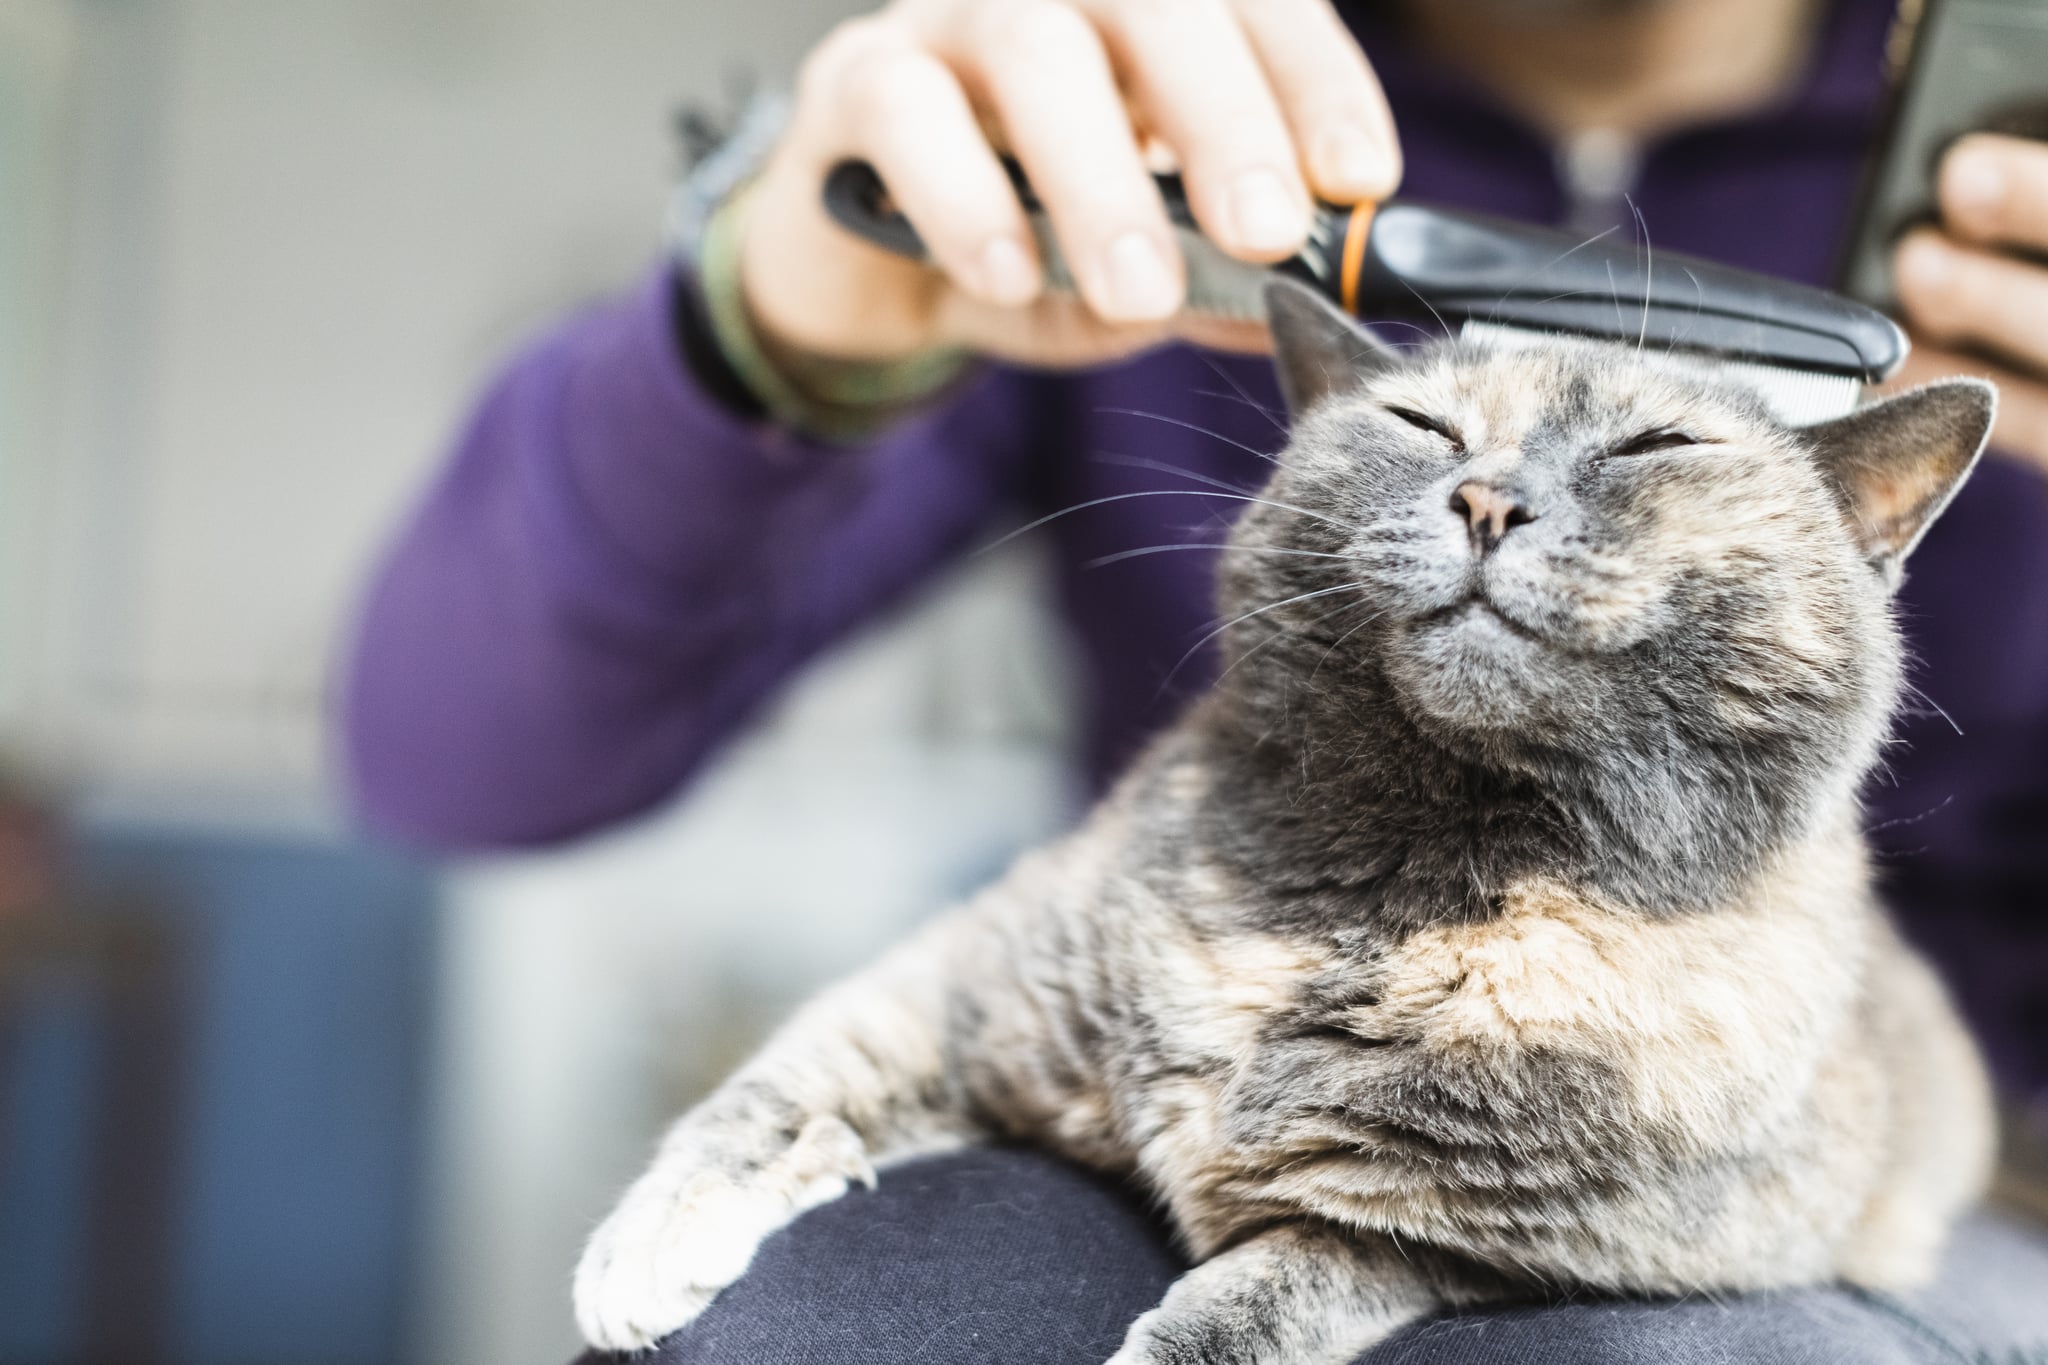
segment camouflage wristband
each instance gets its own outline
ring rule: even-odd
[[[849,444],[868,439],[945,390],[966,371],[971,358],[955,349],[933,350],[893,362],[844,361],[818,357],[789,362],[771,358],[754,328],[744,302],[740,272],[740,250],[752,187],[741,187],[718,207],[705,226],[699,257],[700,284],[711,328],[726,361],[772,418],[800,432],[830,443]]]

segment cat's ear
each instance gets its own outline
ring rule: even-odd
[[[1400,361],[1398,353],[1380,341],[1308,284],[1278,275],[1264,286],[1264,298],[1272,334],[1279,383],[1290,414],[1296,417],[1326,397],[1358,387],[1372,374]]]
[[[1842,500],[1851,528],[1870,561],[1895,582],[1903,560],[1948,503],[1974,465],[1990,433],[1996,407],[1996,390],[1987,382],[1975,379],[1953,379],[1927,384],[1861,408],[1844,417],[1802,430]]]

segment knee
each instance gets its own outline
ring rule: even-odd
[[[1546,1307],[1521,1307],[1438,1319],[1412,1326],[1363,1356],[1355,1365],[1512,1365],[1531,1360],[1571,1361],[1575,1365],[1707,1365],[1775,1365],[1788,1360],[1853,1360],[1862,1365],[1908,1365],[1922,1358],[1893,1319],[1841,1290],[1815,1289],[1707,1300],[1586,1302]]]
[[[875,1190],[859,1190],[809,1212],[764,1243],[744,1277],[721,1293],[695,1323],[634,1360],[635,1365],[753,1365],[780,1359],[824,1364],[914,1357],[920,1350],[937,1360],[972,1352],[969,1342],[1000,1343],[1000,1358],[1021,1365],[1110,1357],[1131,1320],[1156,1302],[1182,1268],[1160,1224],[1114,1183],[1043,1154],[1015,1149],[975,1148],[885,1169]]]

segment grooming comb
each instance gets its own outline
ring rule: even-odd
[[[1585,239],[1519,222],[1399,200],[1353,206],[1318,205],[1308,242],[1299,254],[1273,265],[1250,264],[1228,256],[1198,231],[1179,175],[1154,177],[1187,263],[1188,309],[1214,316],[1264,321],[1263,283],[1275,270],[1309,283],[1361,321],[1434,322],[1496,345],[1527,345],[1561,334],[1650,348],[1696,361],[1751,388],[1789,425],[1806,425],[1853,411],[1865,385],[1885,379],[1902,363],[1909,345],[1902,330],[1881,312],[1824,290],[1603,236]],[[914,260],[927,255],[916,229],[892,204],[877,171],[865,161],[846,161],[834,168],[824,186],[826,207],[837,223],[874,244]],[[1038,241],[1049,288],[1074,289],[1048,217],[1019,165],[1006,158],[1004,163]]]

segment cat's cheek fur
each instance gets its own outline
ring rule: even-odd
[[[1484,581],[1488,593],[1511,618],[1545,635],[1561,648],[1580,653],[1614,653],[1634,647],[1676,625],[1669,603],[1675,575],[1645,561],[1593,527],[1546,528],[1548,535],[1519,546],[1510,543],[1485,566]]]
[[[1383,628],[1389,631],[1398,625],[1450,609],[1470,597],[1474,574],[1464,555],[1463,537],[1413,520],[1385,527],[1369,545],[1351,547],[1362,559],[1363,591]]]

